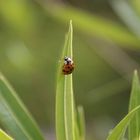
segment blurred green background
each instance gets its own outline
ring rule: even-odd
[[[121,119],[127,112],[128,105],[131,86],[131,79],[134,68],[139,70],[140,64],[140,0],[81,0],[0,0],[0,69],[8,79],[16,90],[18,94],[41,127],[46,136],[50,140],[55,140],[55,96],[56,72],[60,54],[63,46],[65,34],[67,32],[69,20],[72,19],[74,28],[74,40],[73,44],[74,52],[75,71],[73,72],[75,100],[77,105],[83,105],[85,112],[86,122],[87,140],[104,140],[110,131]]]

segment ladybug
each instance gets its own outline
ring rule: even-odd
[[[64,60],[64,64],[62,68],[62,73],[65,75],[71,74],[73,72],[74,68],[74,64],[72,59],[66,56],[65,56]]]

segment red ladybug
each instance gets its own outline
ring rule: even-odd
[[[62,73],[65,75],[71,74],[73,72],[74,68],[74,64],[72,59],[66,56],[65,56],[64,60],[64,64],[62,69]]]

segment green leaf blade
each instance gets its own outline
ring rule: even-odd
[[[72,49],[72,38],[73,34],[72,21],[70,21],[70,24],[68,33],[65,40],[65,44],[63,49],[61,57],[61,61],[59,65],[58,72],[57,80],[56,95],[56,130],[57,140],[75,140],[75,134],[74,127],[75,123],[74,118],[75,120],[74,109],[74,102],[73,91],[72,74],[67,75],[63,75],[62,72],[63,60],[65,56],[67,56],[71,58],[73,58]]]
[[[0,129],[0,139],[3,140],[14,140],[9,136],[4,132],[4,131]]]
[[[0,114],[0,121],[1,125],[3,125],[15,139],[21,139],[21,138],[25,140],[44,140],[42,135],[34,120],[33,120],[31,116],[27,110],[24,105],[20,100],[13,89],[12,88],[7,81],[1,74],[0,77]]]
[[[58,83],[57,81],[57,88],[55,89],[60,89],[56,91],[56,134],[57,140],[65,140],[65,130],[64,115],[64,111],[63,106],[64,108],[64,102],[63,98],[60,98],[64,96],[64,92],[59,92],[62,91],[63,91],[63,84],[65,83],[60,82],[62,83]],[[61,82],[61,77],[58,81],[60,80]]]
[[[123,136],[126,129],[132,119],[134,115],[137,115],[135,113],[139,111],[140,107],[140,106],[138,106],[135,108],[124,117],[120,122],[121,123],[118,123],[116,127],[112,130],[107,139],[108,140],[120,140]]]
[[[129,107],[129,112],[133,109],[139,105],[140,105],[140,85],[138,75],[136,70],[134,73],[134,74],[132,87],[130,100]],[[140,111],[137,111],[136,114],[130,123],[128,131],[129,138],[130,140],[133,139],[139,139],[140,129]]]
[[[82,106],[78,106],[77,115],[77,120],[79,131],[80,140],[85,140],[85,123],[84,110]]]

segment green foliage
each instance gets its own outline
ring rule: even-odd
[[[125,96],[130,86],[127,77],[134,68],[139,68],[139,57],[138,53],[139,47],[139,37],[134,34],[130,27],[126,26],[130,20],[128,20],[122,24],[124,17],[120,18],[116,15],[117,11],[112,12],[113,8],[109,8],[110,6],[105,7],[104,4],[108,1],[101,0],[89,1],[91,0],[81,1],[75,0],[71,1],[72,5],[59,1],[57,2],[48,0],[46,1],[35,0],[31,1],[25,0],[0,0],[0,17],[1,21],[0,26],[0,70],[4,72],[7,77],[18,91],[23,100],[32,112],[40,125],[48,124],[52,125],[54,121],[52,115],[54,113],[55,83],[55,75],[57,58],[63,41],[63,36],[66,29],[66,24],[70,18],[72,19],[75,33],[74,42],[74,56],[76,67],[74,74],[74,81],[76,84],[75,89],[77,102],[84,105],[87,121],[92,117],[92,122],[97,117],[105,113],[114,116],[118,119],[122,113],[126,110],[126,106],[128,101],[128,94],[126,99]],[[117,53],[113,50],[114,46],[118,47],[125,53]],[[139,10],[139,0],[129,0],[136,4],[138,12]],[[96,135],[96,134],[89,131],[87,136]],[[108,109],[111,100],[114,104],[113,104],[112,108]],[[127,18],[136,17],[127,14]],[[113,111],[116,106],[118,107],[117,112]],[[38,98],[41,103],[40,104],[36,103]],[[119,97],[113,102],[115,96]],[[100,104],[104,103],[104,109]],[[138,22],[133,21],[134,23],[139,24]],[[114,63],[115,59],[118,63]]]
[[[133,79],[132,88],[130,100],[129,107],[129,112],[131,112],[131,110],[132,110],[136,107],[140,105],[140,85],[138,76],[137,71],[135,71]],[[134,116],[132,121],[130,122],[129,127],[129,139],[132,140],[134,139],[135,140],[139,139],[140,131],[140,111],[137,111],[135,116]]]
[[[74,103],[73,86],[72,78],[72,74],[67,75],[63,75],[62,72],[62,68],[65,55],[66,56],[73,58],[72,43],[73,34],[72,21],[70,21],[70,24],[68,34],[66,35],[65,42],[61,57],[58,70],[57,76],[56,99],[56,130],[57,140],[79,140],[79,131],[77,125],[76,113],[74,112],[76,111]]]
[[[71,21],[70,24],[68,35],[67,33],[64,46],[62,53],[58,70],[57,78],[56,97],[56,126],[57,140],[72,140],[76,139],[73,137],[75,136],[74,133],[74,105],[72,81],[72,76],[71,74],[67,76],[68,75],[64,76],[62,73],[62,71],[63,61],[65,56],[70,56],[68,57],[72,58],[72,38],[73,34],[72,23]]]
[[[11,135],[16,139],[19,140],[19,139],[30,140],[43,140],[42,134],[40,132],[35,122],[32,118],[30,114],[25,107],[18,97],[15,92],[4,77],[2,76],[4,75],[0,74],[0,122],[6,130],[8,130]]]
[[[14,140],[9,136],[4,132],[4,131],[0,129],[0,139],[3,140]]]
[[[79,134],[80,140],[85,140],[85,124],[84,111],[82,106],[78,106],[77,113],[77,119]]]
[[[123,138],[125,133],[126,128],[128,127],[129,129],[128,134],[129,136],[129,140],[137,140],[139,139],[140,131],[140,109],[139,111],[140,105],[140,87],[138,75],[136,70],[134,73],[132,87],[131,95],[130,99],[129,108],[129,112],[119,124],[117,124],[117,125],[111,132],[107,139],[108,140],[118,140]]]
[[[72,44],[73,40],[73,32],[72,21],[70,21],[69,31],[68,32],[65,39],[65,42],[58,67],[56,87],[56,134],[57,140],[85,140],[85,125],[84,112],[82,107],[76,108],[74,102],[73,83],[72,74],[68,75],[63,75],[62,72],[63,60],[65,56],[71,57],[73,60],[73,48]],[[41,3],[39,4],[47,10],[47,14],[60,20],[64,22],[72,18],[74,26],[83,31],[102,38],[106,40],[112,40],[120,44],[124,47],[129,47],[132,49],[139,49],[139,38],[131,33],[125,28],[120,25],[108,21],[104,19],[97,16],[88,14],[81,11],[65,5],[64,6],[52,5],[48,4],[47,6]],[[7,131],[17,140],[21,139],[28,140],[45,140],[40,132],[40,131],[32,117],[9,84],[1,74],[0,77],[0,122]],[[140,129],[140,88],[138,76],[135,70],[133,81],[131,94],[129,108],[129,112],[116,126],[111,132],[106,140],[116,140],[123,139],[126,131],[127,127],[129,128],[128,134],[130,139],[128,140],[139,139]],[[6,2],[3,0],[0,6],[1,7],[0,11],[5,20],[11,24],[20,34],[23,40],[25,39],[28,43],[28,41],[33,34],[33,31],[31,35],[29,30],[32,26],[34,20],[29,17],[33,17],[29,7],[25,3],[21,5],[18,1],[11,2],[6,5]],[[109,93],[110,89],[114,90],[122,91],[128,86],[124,80],[119,80],[107,83],[104,87],[99,89],[106,94],[98,94],[95,98],[95,94],[93,97],[95,99],[90,101],[98,101],[107,97],[115,93]],[[140,32],[136,29],[140,27],[134,26],[135,21],[130,25],[127,14],[131,10],[126,9],[129,11],[124,11],[122,19],[124,19],[130,28],[134,32]],[[126,58],[126,60],[132,60],[130,64],[136,64],[133,66],[137,66],[138,64],[126,55],[122,53],[122,58]],[[11,14],[10,7],[14,9],[18,8],[19,12],[14,11]],[[0,139],[2,139],[1,137],[9,137],[2,134],[6,134],[0,131]],[[125,6],[116,1],[117,5],[112,4],[114,7],[118,5]],[[120,15],[119,10],[120,6],[116,7],[119,16]],[[29,33],[30,35],[26,37],[26,33]],[[97,76],[96,80],[102,76]],[[119,90],[117,85],[121,85]],[[132,65],[125,65],[130,67]],[[122,70],[124,73],[124,66]],[[123,52],[122,49],[120,52]],[[99,70],[99,68],[96,69]],[[91,98],[91,96],[88,97]]]
[[[73,32],[72,28],[72,24],[70,21],[70,28],[65,40],[65,43],[61,57],[61,63],[59,64],[57,81],[56,98],[56,124],[57,140],[84,140],[85,138],[85,130],[83,112],[82,108],[78,108],[78,112],[76,114],[74,107],[73,87],[72,84],[72,74],[66,76],[62,74],[62,69],[64,56],[70,56],[72,59],[72,32]],[[139,121],[138,121],[140,117],[137,115],[139,111],[140,105],[138,101],[139,99],[139,90],[140,90],[138,78],[137,74],[135,71],[133,83],[132,94],[130,100],[130,112],[123,118],[111,132],[108,137],[107,140],[118,140],[124,138],[125,132],[128,126],[131,128],[131,131],[128,132],[134,134],[138,132],[139,135]],[[131,137],[130,140],[137,138],[138,138],[138,136],[136,137]],[[131,118],[135,117],[137,121],[136,121]],[[74,117],[77,116],[77,118]],[[131,125],[130,123],[131,120]]]
[[[75,108],[73,90],[72,74],[68,75],[63,75],[62,73],[62,69],[64,56],[68,56],[72,58],[73,58],[72,45],[73,32],[72,21],[70,21],[70,24],[68,34],[66,35],[65,44],[62,53],[61,60],[59,64],[57,80],[56,97],[56,130],[57,140],[84,140],[85,138],[85,133],[84,116],[83,109],[80,105],[77,110]],[[23,104],[18,97],[15,92],[3,76],[1,73],[0,78],[0,111],[1,109],[0,116],[0,121],[3,126],[7,130],[8,130],[11,135],[16,139],[33,140],[43,140],[43,138],[35,122]],[[3,139],[1,140],[5,140],[7,139]]]
[[[108,140],[121,140],[123,137],[126,129],[129,124],[129,123],[134,115],[135,115],[135,113],[139,111],[140,107],[139,105],[138,107],[137,107],[130,112],[129,111],[128,115],[125,116],[122,120],[123,121],[119,121],[121,122],[117,124],[117,125],[111,132],[107,139]],[[130,140],[132,140],[131,138]]]

